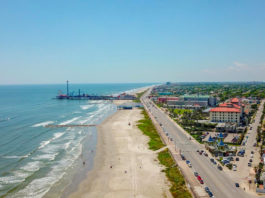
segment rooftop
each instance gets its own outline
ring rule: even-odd
[[[208,98],[211,96],[207,95],[193,94],[189,95],[191,94],[187,94],[183,95],[183,97],[196,98]]]
[[[212,112],[231,112],[240,113],[240,110],[236,108],[222,107],[215,107],[217,108],[213,108],[209,111]]]
[[[233,103],[238,103],[239,101],[239,99],[237,98],[232,98],[231,101]]]

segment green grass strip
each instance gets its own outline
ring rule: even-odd
[[[167,168],[163,171],[167,174],[166,175],[171,183],[172,187],[171,185],[170,191],[174,198],[192,198],[192,196],[188,190],[185,184],[185,181],[182,174],[181,173],[173,160],[168,150],[168,149],[165,150],[158,153],[158,158],[161,164],[165,166]]]
[[[161,140],[159,135],[156,130],[151,120],[147,114],[145,110],[143,110],[142,113],[144,115],[144,119],[140,120],[139,120],[137,125],[140,130],[146,135],[150,138],[148,143],[150,151],[151,150],[157,150],[165,146]]]
[[[146,91],[141,92],[136,94],[136,99],[133,101],[139,103],[141,102],[140,99],[142,96]]]

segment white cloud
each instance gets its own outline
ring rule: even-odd
[[[201,71],[202,76],[207,76],[208,81],[265,81],[265,63],[257,64],[252,64],[252,65],[236,61],[234,63],[229,66],[224,67],[215,69],[211,68],[207,68],[202,70]]]
[[[236,71],[241,71],[250,70],[251,68],[246,64],[238,62],[234,62],[232,66],[228,67],[227,70]]]

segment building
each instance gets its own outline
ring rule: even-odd
[[[168,103],[170,101],[177,101],[180,99],[177,97],[158,97],[158,102],[163,103]]]
[[[236,123],[232,123],[228,122],[230,123],[218,123],[216,126],[216,131],[221,132],[237,132],[237,125]]]
[[[240,119],[241,113],[240,109],[236,108],[226,107],[215,107],[217,108],[212,108],[210,111],[210,118],[211,122],[228,122],[235,123],[239,124],[240,123]]]
[[[178,100],[172,101],[173,100],[166,102],[169,104],[167,105],[177,106],[178,108],[182,108],[181,106],[185,107],[186,106],[202,107],[205,108],[209,106],[216,106],[216,98],[212,97],[208,95],[202,95],[196,94],[190,95],[186,94],[184,95],[179,97]]]

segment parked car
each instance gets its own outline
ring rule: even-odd
[[[223,160],[222,163],[225,165],[230,163],[231,162],[227,160]]]
[[[250,158],[249,162],[253,162],[252,158],[251,160]]]
[[[236,188],[237,187],[240,187],[239,183],[235,183]]]
[[[188,165],[191,169],[192,165],[190,162]]]
[[[210,192],[209,186],[208,188],[207,186],[204,188],[207,193]]]
[[[236,157],[236,161],[239,161],[239,159],[240,158]]]
[[[203,184],[204,184],[204,181],[203,180],[199,180],[200,183]]]
[[[182,160],[186,160],[185,156],[182,154],[181,155]]]
[[[220,171],[223,170],[222,166],[218,165],[218,167],[217,167]]]
[[[186,160],[186,164],[189,164],[191,162],[188,160]]]
[[[213,194],[210,190],[208,193],[209,197],[213,198]]]
[[[237,167],[235,166],[233,166],[233,171],[237,171]]]
[[[251,151],[251,154],[254,154],[254,151]]]
[[[248,165],[250,168],[252,164],[249,162]]]
[[[207,157],[208,157],[208,154],[206,153],[203,154]]]
[[[197,177],[199,174],[196,172],[194,172],[195,177]]]
[[[201,178],[198,174],[197,179],[200,180],[201,180]]]

